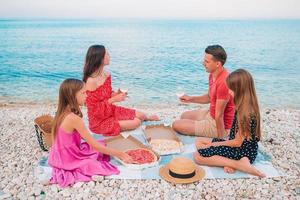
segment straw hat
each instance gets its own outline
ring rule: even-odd
[[[195,163],[190,159],[183,157],[178,157],[171,160],[170,163],[162,167],[161,167],[159,172],[161,177],[167,181],[175,184],[180,183],[192,183],[198,181],[204,177],[205,175],[205,171],[200,167],[195,165]]]

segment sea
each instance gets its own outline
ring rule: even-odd
[[[59,85],[65,78],[75,78],[82,79],[82,74],[85,56],[89,46],[96,44],[103,44],[110,54],[110,64],[104,68],[111,73],[113,88],[127,87],[129,96],[127,101],[134,105],[145,104],[151,106],[176,104],[178,100],[176,93],[180,90],[189,95],[202,95],[208,91],[208,76],[202,64],[205,48],[209,45],[218,44],[224,47],[228,55],[225,66],[230,72],[242,67],[249,71],[254,77],[259,102],[262,107],[287,108],[300,108],[300,20],[203,20],[129,19],[74,19],[70,20],[62,19],[49,20],[27,19],[0,19],[0,102],[23,103],[57,103]]]

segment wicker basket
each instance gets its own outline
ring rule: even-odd
[[[48,151],[52,144],[52,136],[51,132],[53,117],[49,115],[44,115],[37,117],[34,121],[34,123],[37,139],[42,150],[47,151]]]

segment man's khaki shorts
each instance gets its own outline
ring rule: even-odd
[[[197,118],[197,121],[195,121],[195,136],[209,137],[214,138],[218,137],[217,131],[216,124],[215,120],[211,117],[210,112],[207,110],[199,110],[199,114]],[[229,131],[230,130],[226,130],[227,134]]]

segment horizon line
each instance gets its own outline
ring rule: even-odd
[[[248,20],[300,20],[300,18],[284,17],[272,18],[252,17],[245,17],[237,18],[223,17],[195,18],[186,18],[166,17],[82,17],[78,18],[72,17],[1,17],[0,15],[0,19],[1,21],[8,20],[18,20],[20,21],[24,20],[25,21],[30,20],[34,21],[41,20],[39,21],[54,20],[174,20],[178,21],[183,20],[196,20],[194,21],[201,20],[208,20],[206,21],[213,20],[211,21],[218,20],[235,20],[239,21]]]

